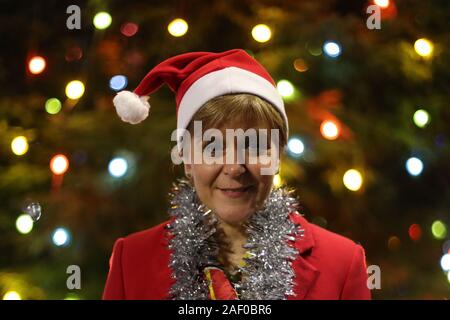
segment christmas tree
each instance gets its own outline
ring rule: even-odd
[[[172,183],[183,175],[182,168],[173,164],[169,155],[174,144],[169,137],[176,124],[174,95],[167,87],[152,96],[150,118],[139,125],[132,126],[119,120],[111,103],[116,91],[132,90],[152,67],[171,56],[190,51],[221,51],[243,47],[271,72],[284,99],[290,123],[290,138],[279,175],[274,178],[275,185],[284,183],[296,189],[305,215],[311,222],[360,242],[365,247],[368,266],[380,267],[381,283],[371,291],[375,299],[444,299],[450,297],[450,241],[447,235],[450,213],[449,81],[450,77],[450,2],[442,0],[304,1],[112,1],[54,1],[22,3],[3,1],[1,15],[3,48],[0,57],[0,233],[0,294],[5,298],[42,299],[99,299],[105,283],[112,246],[116,239],[153,226],[167,219],[167,194]],[[81,272],[80,287],[68,287],[71,266],[77,266]]]

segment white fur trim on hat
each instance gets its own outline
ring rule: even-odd
[[[134,93],[129,91],[121,91],[113,98],[113,103],[120,118],[124,121],[133,124],[139,123],[147,118],[149,113],[150,105],[147,100],[148,100],[148,96],[143,96],[141,97]]]

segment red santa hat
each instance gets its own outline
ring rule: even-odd
[[[276,88],[275,83],[265,68],[243,50],[239,49],[234,49],[220,53],[204,52],[191,52],[175,56],[160,63],[148,73],[133,92],[127,91],[120,91],[113,100],[114,105],[121,119],[132,124],[136,124],[147,118],[150,107],[148,101],[149,95],[157,90],[165,83],[176,93],[177,118],[177,129],[186,129],[194,115],[204,103],[218,96],[235,93],[247,93],[256,95],[270,102],[281,114],[287,126],[288,122],[283,101]]]

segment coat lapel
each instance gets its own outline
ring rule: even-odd
[[[292,263],[292,267],[295,274],[294,282],[295,281],[293,289],[295,295],[288,298],[298,300],[304,299],[316,280],[320,273],[317,268],[306,260],[306,256],[310,254],[315,244],[314,238],[308,223],[300,214],[294,213],[291,217],[295,224],[299,224],[304,231],[303,236],[299,235],[295,241],[294,247],[298,250],[299,254],[296,259]]]

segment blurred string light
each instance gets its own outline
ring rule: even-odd
[[[69,82],[66,86],[65,92],[67,97],[70,99],[75,100],[80,98],[83,96],[85,89],[84,83],[78,80],[74,80]]]
[[[289,98],[293,96],[295,90],[293,85],[290,81],[286,80],[281,80],[277,82],[277,89],[281,96],[285,98]]]
[[[273,180],[273,185],[275,188],[279,188],[282,184],[282,180],[280,175],[279,174],[275,174],[277,175],[274,175]]]
[[[450,272],[448,272],[447,275],[447,279],[450,284]]]
[[[80,297],[77,295],[73,293],[69,293],[64,299],[65,300],[80,300]]]
[[[389,250],[393,251],[397,251],[400,248],[401,244],[400,239],[396,236],[393,236],[389,237],[387,245]]]
[[[75,45],[73,45],[68,48],[67,49],[65,55],[65,60],[69,62],[75,61],[81,59],[83,55],[83,51],[82,50],[79,46]]]
[[[51,98],[47,100],[45,104],[45,108],[46,112],[53,115],[59,113],[62,107],[62,105],[60,101],[56,98]]]
[[[406,162],[406,168],[409,174],[413,176],[417,176],[421,174],[423,170],[423,163],[420,159],[415,157],[410,157]]]
[[[66,156],[62,154],[58,154],[53,157],[52,158],[50,162],[50,168],[53,174],[57,175],[61,175],[65,173],[68,169],[69,165],[69,162]]]
[[[389,6],[390,2],[389,0],[375,0],[373,1],[375,5],[379,6],[381,8],[385,9]]]
[[[122,24],[122,25],[120,29],[121,32],[124,36],[131,37],[133,36],[138,32],[139,28],[137,24],[130,22],[129,22]]]
[[[297,137],[293,137],[289,139],[287,145],[288,151],[293,157],[297,157],[301,156],[304,151],[304,145],[301,139]]]
[[[410,238],[414,241],[419,241],[422,235],[422,230],[419,224],[413,224],[409,227],[408,232],[408,234]]]
[[[295,59],[293,65],[294,65],[294,69],[299,72],[306,72],[308,70],[308,66],[304,59],[297,58],[299,59]]]
[[[421,39],[416,40],[414,44],[414,48],[417,54],[423,57],[427,58],[431,56],[434,50],[434,46],[432,42],[429,40],[425,38],[421,38]]]
[[[445,238],[447,234],[447,229],[446,224],[439,220],[437,220],[432,223],[431,230],[433,237],[439,240],[441,240]]]
[[[322,53],[322,49],[320,45],[316,44],[307,43],[306,45],[305,45],[308,52],[313,56],[320,56]]]
[[[52,242],[57,246],[67,246],[70,242],[70,235],[69,231],[65,228],[60,227],[60,228],[55,229],[55,230],[52,235]]]
[[[345,187],[350,190],[353,191],[357,191],[361,188],[363,181],[362,175],[361,174],[358,170],[354,169],[349,169],[351,170],[346,171],[343,177],[343,182]]]
[[[27,214],[21,214],[16,220],[16,228],[20,234],[27,234],[31,232],[33,228],[33,219]]]
[[[28,144],[27,138],[24,136],[18,136],[14,138],[11,143],[11,149],[14,154],[19,156],[23,155],[27,152],[29,147]]]
[[[440,262],[441,268],[442,268],[444,272],[446,272],[450,271],[450,254],[447,253],[442,256]]]
[[[100,12],[96,14],[93,19],[93,23],[96,29],[103,30],[107,28],[111,25],[112,21],[112,18],[110,14],[106,12]]]
[[[125,175],[128,169],[128,163],[125,158],[118,157],[111,160],[108,166],[108,170],[110,174],[114,177],[119,178]]]
[[[320,131],[323,137],[329,140],[336,140],[339,135],[340,131],[338,126],[337,123],[331,120],[325,120],[327,121],[323,121],[320,127]]]
[[[33,56],[35,57],[31,58],[28,64],[28,66],[30,73],[35,74],[39,74],[43,72],[46,67],[46,61],[43,57],[39,56]]]
[[[329,42],[325,42],[323,46],[323,50],[327,56],[334,58],[337,57],[341,54],[341,48],[339,44],[333,41],[327,41]]]
[[[188,30],[188,24],[184,19],[178,18],[170,22],[168,26],[168,31],[172,36],[176,37],[180,37],[186,34]]]
[[[426,110],[420,109],[416,111],[413,116],[413,120],[416,126],[420,127],[421,128],[425,127],[429,122],[430,120],[429,114]]]
[[[9,291],[5,293],[3,297],[3,300],[22,300],[21,296],[18,292],[14,291]]]
[[[263,43],[269,41],[271,38],[272,33],[270,27],[264,24],[259,24],[255,26],[252,29],[251,33],[254,40],[258,42]]]
[[[122,75],[114,75],[110,80],[109,85],[112,90],[117,91],[123,90],[127,86],[128,82],[128,80],[126,76]]]

